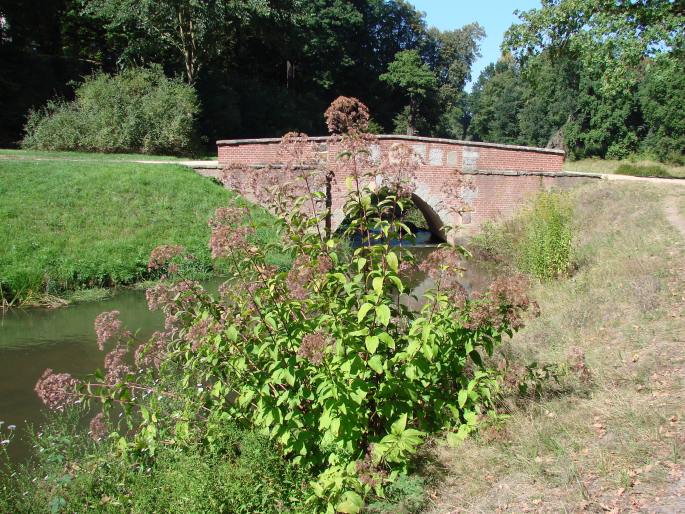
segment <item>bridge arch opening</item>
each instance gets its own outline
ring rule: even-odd
[[[419,195],[414,193],[411,198],[412,202],[405,208],[405,212],[402,215],[406,223],[413,231],[418,230],[419,239],[423,243],[441,243],[447,241],[445,229],[445,223],[433,205]],[[339,231],[350,224],[350,219],[344,215],[341,208],[332,214],[332,231]],[[416,218],[416,213],[420,215],[421,220]],[[430,237],[425,237],[426,232],[430,233]],[[383,193],[379,193],[380,198]],[[419,237],[424,234],[423,238]]]

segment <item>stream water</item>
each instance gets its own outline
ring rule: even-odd
[[[39,309],[15,309],[0,314],[0,419],[4,424],[0,429],[0,434],[5,433],[10,425],[16,426],[15,436],[7,449],[12,460],[22,460],[27,456],[30,449],[24,436],[27,426],[38,427],[43,420],[44,412],[42,406],[33,389],[37,380],[46,368],[51,368],[57,372],[67,372],[77,377],[82,377],[98,368],[102,368],[104,354],[97,348],[93,322],[96,316],[103,311],[119,310],[125,326],[138,331],[137,338],[144,339],[162,326],[163,320],[160,312],[150,312],[147,307],[144,292],[137,290],[124,290],[103,301],[77,304],[53,310]],[[470,262],[462,281],[467,290],[480,290],[488,285],[490,274]],[[417,292],[430,286],[423,277],[419,275],[410,279],[417,287]],[[426,246],[413,249],[419,260],[423,258],[435,247]],[[221,281],[217,279],[204,285],[210,290],[215,289]]]

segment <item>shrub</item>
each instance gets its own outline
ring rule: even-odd
[[[565,275],[569,272],[572,264],[573,210],[572,205],[565,194],[557,192],[543,192],[538,195],[529,209],[524,215],[523,237],[519,244],[519,266],[525,271],[541,279],[549,279]]]
[[[182,448],[169,446],[160,448],[154,461],[145,466],[117,457],[117,440],[104,440],[96,444],[80,426],[79,419],[83,414],[82,409],[70,409],[63,414],[51,417],[38,436],[34,436],[37,451],[32,463],[7,470],[0,482],[0,512],[74,512],[88,510],[103,512],[223,512],[227,513],[282,512],[301,502],[307,477],[281,457],[265,436],[226,424],[216,440],[220,450],[212,452],[197,446]]]
[[[176,80],[168,79],[159,68],[146,69],[132,69],[113,76],[101,73],[90,76],[76,89],[74,102],[50,101],[44,108],[29,112],[22,146],[29,149],[89,151],[113,153],[118,152],[130,152],[168,154],[189,154],[194,150],[196,143],[196,120],[199,108],[197,97],[193,87]]]
[[[522,313],[530,306],[521,277],[500,278],[485,292],[469,298],[458,281],[463,248],[444,245],[420,265],[435,281],[435,288],[423,295],[424,305],[412,311],[398,299],[409,292],[401,271],[415,266],[411,252],[386,242],[408,229],[398,215],[411,203],[417,162],[410,147],[398,145],[376,166],[369,157],[374,138],[363,131],[368,114],[355,98],[337,100],[334,124],[345,132],[332,134],[332,141],[340,150],[334,165],[346,175],[349,192],[343,211],[350,221],[343,238],[328,236],[325,229],[328,211],[325,193],[332,171],[311,166],[312,144],[304,134],[287,134],[282,141],[283,169],[265,169],[257,184],[275,184],[254,194],[270,199],[281,232],[280,247],[294,258],[290,271],[280,271],[266,262],[269,246],[259,248],[249,241],[257,227],[236,224],[248,213],[238,208],[219,208],[211,221],[210,247],[214,258],[226,262],[233,274],[215,299],[193,281],[163,282],[147,292],[150,308],[164,310],[166,328],[135,352],[135,367],[126,360],[126,343],[131,336],[114,313],[103,313],[95,320],[99,345],[116,345],[105,357],[105,370],[76,386],[70,376],[47,370],[35,388],[47,405],[60,406],[76,400],[104,400],[104,411],[93,420],[97,428],[107,423],[122,452],[135,461],[154,461],[161,450],[170,446],[186,447],[195,440],[214,453],[226,425],[236,423],[265,434],[290,461],[313,475],[306,507],[310,511],[359,512],[366,496],[377,495],[409,469],[413,457],[427,434],[447,429],[455,441],[464,438],[491,407],[498,385],[497,373],[483,362],[504,337],[522,326]],[[347,239],[357,232],[366,243],[350,255]],[[112,404],[127,413],[128,427],[112,413]],[[167,246],[154,253],[154,263],[173,252]],[[463,185],[457,174],[450,181],[456,195]],[[378,178],[386,194],[376,203]],[[121,438],[133,426],[133,437]]]
[[[615,172],[616,174],[633,176],[648,177],[652,177],[673,178],[673,176],[662,166],[656,164],[650,165],[636,165],[624,163],[618,166]]]

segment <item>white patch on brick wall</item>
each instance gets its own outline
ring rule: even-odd
[[[462,162],[463,166],[462,169],[465,171],[476,171],[479,157],[479,152],[477,149],[470,147],[465,147],[463,151],[463,158]]]
[[[427,148],[425,144],[414,144],[416,145],[412,145],[415,155],[416,155],[425,162],[426,158],[426,156]]]
[[[478,190],[474,185],[472,188],[464,187],[461,192],[461,198],[466,205],[472,206],[475,200],[478,196]]]
[[[436,148],[432,148],[429,153],[429,161],[430,165],[437,166],[443,166],[443,159],[444,153],[442,149]]]
[[[457,166],[457,152],[455,151],[449,151],[447,154],[447,166],[456,168]]]
[[[372,162],[376,164],[380,163],[381,157],[381,149],[379,145],[378,144],[374,144],[370,146],[370,155]]]

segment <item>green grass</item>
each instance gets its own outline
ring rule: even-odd
[[[182,244],[196,257],[191,271],[206,273],[213,269],[208,247],[210,231],[206,221],[217,207],[236,201],[233,194],[188,168],[175,165],[146,165],[114,162],[28,161],[0,160],[0,287],[5,299],[35,298],[37,294],[61,294],[70,290],[130,284],[149,278],[146,268],[150,251],[159,244]],[[266,227],[257,233],[260,241],[273,240],[274,230]],[[271,217],[261,209],[255,209],[253,214],[268,224]]]
[[[617,174],[633,176],[646,177],[675,178],[663,166],[654,164],[650,165],[621,164],[616,170],[615,173]]]
[[[115,153],[113,154],[66,151],[48,151],[30,150],[0,149],[0,160],[4,158],[27,159],[52,159],[75,160],[123,161],[152,161],[159,160],[170,161],[195,160],[196,158],[187,158],[175,156],[168,156],[141,154]],[[216,155],[205,155],[197,157],[196,159],[214,160],[218,159]]]
[[[637,168],[637,173],[640,173],[643,169],[650,170],[660,169],[671,177],[680,178],[685,178],[685,166],[671,165],[656,162],[651,160],[643,159],[615,160],[609,160],[593,158],[574,161],[566,161],[564,164],[564,171],[599,173],[611,174],[618,173],[620,168],[626,169],[626,165],[634,169]],[[634,175],[635,173],[626,173],[624,174]],[[665,175],[650,175],[653,176],[667,176]]]

